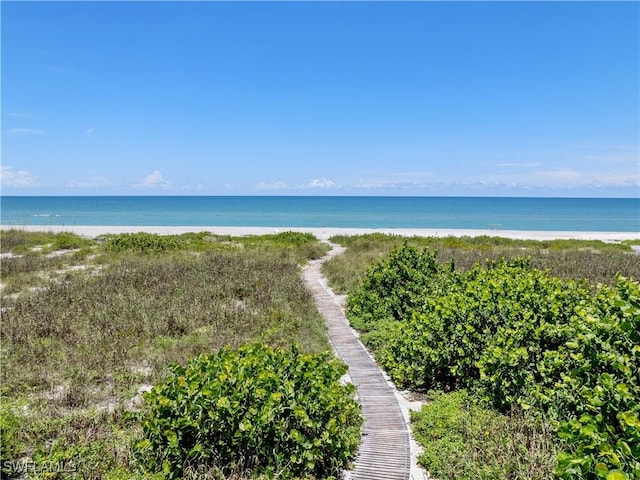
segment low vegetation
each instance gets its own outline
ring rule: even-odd
[[[591,284],[604,283],[613,285],[617,273],[636,279],[640,278],[640,263],[638,255],[632,249],[633,241],[626,241],[622,243],[608,243],[600,241],[572,240],[514,240],[497,237],[407,237],[379,234],[370,234],[361,236],[345,237],[333,237],[332,241],[347,247],[346,253],[330,260],[323,265],[323,271],[329,278],[332,288],[341,293],[346,294],[359,287],[364,278],[368,268],[377,261],[386,258],[392,250],[406,243],[417,248],[428,248],[435,253],[439,263],[453,262],[456,270],[463,271],[470,269],[476,264],[501,258],[512,259],[525,257],[529,258],[532,266],[542,270],[549,270],[552,275],[566,279],[587,279]]]
[[[79,249],[90,245],[94,243],[93,241],[84,237],[68,232],[51,233],[49,232],[30,232],[18,229],[8,229],[2,231],[0,246],[0,252],[5,253],[12,252],[16,254],[23,253],[35,248],[46,253],[53,251],[73,249]]]
[[[552,272],[567,272],[566,265],[558,264],[547,270],[536,269],[534,259],[494,259],[459,269],[458,257],[441,264],[437,254],[406,242],[368,268],[348,297],[348,317],[395,382],[404,387],[423,391],[470,392],[435,396],[437,400],[414,418],[416,430],[424,440],[425,453],[420,459],[428,470],[445,478],[545,478],[618,480],[640,478],[640,284],[615,273],[597,287],[584,278],[573,280]],[[521,438],[511,455],[495,455],[493,441],[482,442],[481,429],[491,438]],[[388,246],[388,238],[369,238],[370,245]],[[607,246],[596,257],[617,251]],[[530,432],[520,437],[511,434],[512,430]],[[630,253],[631,264],[638,263],[638,257]]]
[[[428,399],[429,403],[419,411],[412,412],[413,433],[418,442],[426,447],[419,461],[428,468],[430,473],[440,480],[491,480],[502,479],[525,480],[543,480],[553,478],[558,449],[547,423],[525,418],[521,413],[507,415],[485,408],[469,393],[462,389],[448,394],[432,391]]]
[[[0,238],[4,249],[9,242],[16,258],[3,259],[2,282],[6,285],[23,275],[23,288],[12,288],[16,295],[4,295],[1,313],[2,341],[0,348],[0,463],[3,478],[29,473],[30,478],[72,478],[95,479],[165,478],[165,473],[149,474],[148,463],[133,454],[132,445],[145,437],[143,417],[149,425],[154,414],[145,409],[144,391],[167,382],[177,369],[168,365],[189,365],[190,359],[226,348],[227,355],[244,345],[259,342],[275,348],[299,344],[301,358],[329,350],[324,324],[299,275],[299,264],[323,254],[327,248],[310,235],[293,233],[259,237],[228,237],[202,233],[168,238],[139,234],[82,241],[65,254],[50,256],[52,237],[3,230]],[[243,478],[245,471],[228,472],[227,478]],[[349,455],[346,442],[341,454]],[[181,248],[164,248],[178,243]]]
[[[70,234],[31,233],[11,229],[0,232],[2,297],[0,359],[0,467],[2,478],[148,479],[193,478],[240,480],[248,478],[333,478],[347,465],[357,446],[360,422],[352,388],[338,383],[345,367],[326,355],[330,347],[313,299],[300,280],[299,265],[324,254],[328,248],[309,234],[287,232],[276,235],[235,237],[204,232],[167,236],[147,234],[109,235],[93,240]],[[348,316],[397,384],[429,394],[429,403],[411,417],[415,436],[425,446],[420,462],[439,479],[640,479],[640,293],[640,257],[630,248],[639,242],[520,241],[497,238],[405,238],[378,234],[333,239],[349,247],[346,253],[324,264],[332,286],[348,296]]]
[[[149,472],[163,472],[168,478],[177,479],[185,476],[226,475],[237,471],[280,478],[318,478],[337,477],[349,464],[359,445],[361,420],[359,406],[354,400],[355,386],[341,385],[339,381],[347,367],[327,354],[307,354],[294,347],[272,349],[264,345],[256,344],[235,350],[224,348],[211,355],[202,355],[190,360],[186,366],[172,365],[170,377],[145,396],[148,405],[142,418],[144,438],[136,443],[136,453]]]

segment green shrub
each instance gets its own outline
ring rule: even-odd
[[[304,354],[297,347],[273,349],[264,345],[255,344],[234,350],[224,348],[211,355],[201,355],[191,360],[186,366],[171,365],[169,378],[146,395],[148,406],[141,422],[145,438],[136,444],[137,455],[150,472],[162,471],[170,478],[179,478],[187,471],[211,471],[225,473],[245,471],[255,474],[277,474],[283,478],[310,475],[320,478],[336,474],[347,466],[359,443],[361,419],[358,405],[353,399],[355,388],[351,385],[341,385],[339,381],[347,367],[327,354]]]
[[[92,241],[77,235],[73,233],[67,232],[60,232],[54,236],[52,244],[52,250],[63,250],[81,248],[93,243]]]
[[[317,242],[317,238],[311,233],[306,233],[290,231],[286,231],[288,232],[283,232],[272,235],[262,236],[262,238],[266,238],[275,244],[290,246],[300,246],[309,243],[313,243]]]
[[[509,413],[516,404],[533,418],[550,418],[557,444],[564,451],[557,456],[556,476],[563,479],[608,480],[640,479],[640,284],[618,275],[613,281],[615,270],[636,271],[640,264],[634,255],[595,243],[576,244],[552,242],[543,246],[551,250],[534,252],[536,265],[546,265],[563,278],[552,276],[549,271],[532,268],[529,260],[493,260],[483,267],[478,263],[467,271],[469,257],[452,256],[465,272],[450,273],[446,267],[428,262],[419,265],[415,248],[406,245],[369,270],[360,287],[350,297],[349,314],[354,326],[363,330],[362,340],[374,350],[379,361],[397,384],[416,389],[468,389],[499,412]],[[470,478],[517,478],[512,475],[476,470]],[[583,275],[591,279],[601,279],[612,286],[594,286],[570,278]],[[453,442],[447,445],[460,453],[470,447]],[[365,246],[369,240],[359,240],[349,241],[356,246]],[[466,239],[455,244],[458,250],[466,248]],[[395,238],[378,244],[381,251]],[[433,462],[443,457],[440,452],[433,455]]]
[[[529,379],[528,372],[512,368],[523,358],[534,363],[541,350],[546,348],[556,340],[546,327],[555,323],[566,323],[572,307],[588,294],[586,287],[550,277],[547,273],[529,267],[526,260],[496,261],[487,268],[478,265],[448,284],[448,291],[425,298],[422,310],[389,334],[386,346],[378,352],[378,358],[395,381],[402,385],[420,389],[474,387],[480,378],[490,377],[484,386],[490,393],[490,402],[507,411],[526,386],[537,379]],[[487,354],[500,363],[489,372]],[[506,342],[506,346],[501,350],[493,345],[497,338]],[[503,355],[503,350],[508,350],[515,345],[509,356]]]
[[[550,352],[542,367],[548,368],[548,375],[558,380],[553,387],[536,393],[548,402],[550,409],[555,409],[560,419],[558,431],[560,436],[569,446],[569,451],[559,457],[558,475],[562,478],[619,478],[640,479],[640,284],[618,276],[615,288],[601,287],[593,301],[578,309],[572,325],[574,337],[555,352]]]
[[[558,476],[568,479],[640,478],[640,285],[619,276],[614,287],[602,286],[595,289],[586,283],[552,277],[547,272],[531,268],[526,260],[502,261],[444,277],[441,266],[438,281],[422,288],[424,300],[419,308],[408,309],[403,322],[393,321],[372,309],[371,315],[379,319],[367,321],[370,328],[361,338],[376,350],[376,356],[395,382],[405,387],[421,389],[471,389],[498,411],[508,413],[515,406],[554,419],[558,441],[565,451],[558,456]],[[407,292],[418,295],[418,286],[408,287],[400,282],[398,288],[388,284],[386,295],[396,300]],[[361,298],[384,298],[373,296],[360,292]]]
[[[111,234],[104,236],[105,241],[104,246],[107,251],[112,252],[132,251],[146,253],[160,253],[178,250],[186,247],[185,241],[178,236],[174,235],[160,235],[143,232],[137,232],[139,233]]]
[[[30,232],[17,229],[0,230],[0,251],[5,252],[11,251],[15,254],[23,254],[29,252],[36,247],[42,250],[43,254],[58,250],[76,249],[90,247],[96,243],[92,240],[70,232],[60,232],[56,233],[41,231]]]
[[[425,300],[428,293],[436,289],[442,280],[441,268],[434,254],[425,249],[420,250],[405,243],[404,245],[393,250],[387,260],[383,260],[373,265],[365,277],[359,289],[349,295],[347,314],[354,327],[366,331],[374,329],[376,322],[387,320],[405,320],[409,318],[412,312],[421,307]]]
[[[605,478],[611,472],[640,477],[640,285],[619,276],[615,287],[601,286],[593,297],[571,283],[558,284],[555,292],[548,292],[548,304],[554,308],[544,317],[534,318],[530,306],[516,322],[498,330],[478,362],[482,375],[480,386],[487,399],[504,410],[516,402],[527,408],[532,401],[535,411],[545,412],[558,420],[558,434],[567,446],[567,451],[559,456],[558,474],[562,478]]]
[[[588,285],[584,283],[559,279],[537,269],[519,270],[486,270],[484,290],[492,292],[497,311],[501,311],[484,343],[480,345],[474,363],[479,373],[479,389],[486,400],[500,411],[507,412],[515,404],[528,409],[534,391],[553,389],[560,377],[557,370],[555,375],[550,374],[550,370],[542,366],[544,359],[563,345],[576,337],[572,325],[577,307],[586,302],[590,302],[591,297]],[[567,364],[564,358],[556,367],[566,368]],[[536,402],[546,412],[549,406]],[[501,287],[495,289],[499,281]]]
[[[550,271],[552,275],[562,278],[585,279],[594,284],[601,283],[614,284],[616,272],[632,278],[640,278],[640,262],[633,252],[629,242],[617,243],[607,243],[599,241],[575,240],[514,240],[495,237],[404,237],[379,234],[374,234],[344,237],[333,237],[332,240],[348,248],[345,254],[334,257],[323,264],[323,271],[329,279],[329,283],[335,291],[345,294],[355,291],[359,286],[366,273],[375,262],[387,257],[392,249],[400,246],[405,242],[417,248],[427,248],[438,252],[438,260],[443,264],[454,260],[457,271],[465,271],[473,268],[476,263],[501,257],[512,259],[527,256],[531,258],[531,265],[537,268]]]

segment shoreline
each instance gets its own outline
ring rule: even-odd
[[[326,240],[335,235],[353,236],[374,233],[392,234],[409,237],[415,236],[426,237],[468,237],[487,236],[526,240],[551,240],[564,239],[587,240],[598,240],[609,242],[640,239],[640,232],[596,232],[574,231],[545,231],[470,229],[436,229],[414,228],[383,228],[295,227],[254,227],[246,226],[242,227],[220,226],[99,226],[37,225],[0,225],[0,230],[15,229],[29,231],[40,231],[56,233],[61,232],[68,232],[89,237],[94,237],[105,234],[111,234],[145,232],[164,235],[206,231],[216,234],[238,236],[276,234],[288,231],[311,233],[321,240]]]

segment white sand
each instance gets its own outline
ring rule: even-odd
[[[286,231],[307,232],[311,233],[321,240],[325,240],[335,235],[344,235],[351,236],[377,232],[405,236],[445,237],[449,236],[460,237],[492,236],[515,239],[549,240],[560,239],[599,240],[613,242],[640,238],[640,232],[582,232],[560,231],[529,231],[511,230],[437,229],[381,228],[339,228],[329,227],[325,228],[279,227],[236,227],[214,226],[73,226],[35,225],[20,226],[0,225],[0,230],[15,228],[29,231],[70,232],[85,236],[92,237],[108,233],[125,233],[144,232],[160,234],[176,234],[206,231],[217,234],[225,234],[235,236],[273,234]]]

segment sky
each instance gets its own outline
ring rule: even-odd
[[[346,195],[640,197],[640,3],[634,2],[156,2],[1,2],[1,195]]]

